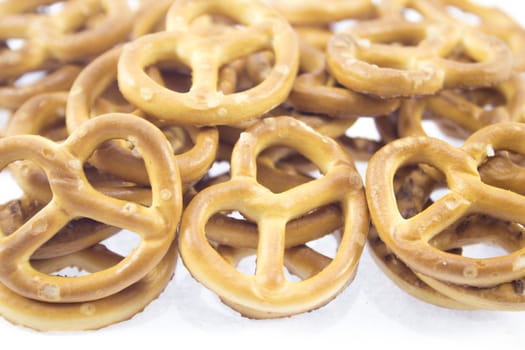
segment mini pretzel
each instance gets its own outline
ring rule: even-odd
[[[514,68],[518,71],[523,71],[525,68],[525,31],[519,23],[509,15],[500,9],[479,4],[469,0],[439,0],[434,3],[433,9],[424,15],[430,18],[443,21],[450,21],[464,25],[465,21],[455,19],[447,10],[451,7],[455,7],[469,14],[473,14],[479,19],[479,23],[470,25],[477,29],[501,39],[509,46],[513,53],[514,57]]]
[[[27,100],[32,97],[43,93],[55,91],[64,91],[69,90],[74,80],[82,68],[74,65],[65,65],[55,70],[50,72],[41,79],[22,86],[18,86],[9,82],[0,86],[0,107],[14,110],[21,106]]]
[[[285,2],[277,0],[264,0],[264,2],[269,4],[281,13],[291,23],[295,25],[313,24],[318,25],[324,25],[350,18],[371,18],[375,13],[374,6],[371,0],[361,0],[348,2],[344,0],[334,0],[326,1],[321,3],[314,0],[289,0]]]
[[[32,70],[37,69],[50,60],[58,60],[62,62],[69,62],[88,59],[110,48],[127,37],[131,28],[133,14],[126,0],[89,0],[85,1],[74,0],[67,2],[58,14],[17,14],[0,17],[1,39],[17,38],[26,39],[26,44],[18,50],[4,52],[0,57],[0,66],[1,74],[19,75]],[[98,13],[102,9],[108,13],[95,27],[75,32],[76,29],[82,27],[91,16]]]
[[[435,95],[419,99],[404,100],[400,109],[398,119],[398,131],[401,136],[422,136],[426,135],[421,123],[422,117],[428,113],[439,121],[441,120],[450,121],[461,128],[467,135],[485,126],[504,121],[523,121],[525,114],[525,80],[518,74],[513,74],[510,79],[494,86],[490,89],[493,93],[497,93],[503,97],[504,101],[500,104],[495,105],[489,100],[487,104],[482,100],[478,105],[478,101],[472,100],[470,95],[474,94],[476,90],[464,91],[445,90]]]
[[[328,115],[333,117],[366,116],[386,115],[397,109],[399,105],[399,101],[395,100],[383,100],[369,96],[363,95],[345,88],[337,87],[335,79],[330,75],[326,66],[325,49],[328,41],[333,34],[325,30],[323,31],[319,30],[319,35],[324,43],[318,48],[307,42],[307,39],[300,40],[300,50],[301,54],[300,67],[300,71],[289,97],[290,103],[296,108],[301,111]]]
[[[339,82],[350,89],[386,98],[391,97],[424,95],[433,94],[445,88],[468,88],[488,86],[508,79],[512,70],[512,54],[508,46],[498,39],[466,27],[425,21],[411,22],[397,18],[386,18],[358,23],[345,32],[334,35],[328,44],[327,53],[328,68]],[[475,62],[462,62],[447,58],[450,53],[459,49],[464,50]]]
[[[44,301],[61,302],[78,302],[99,299],[116,293],[141,279],[158,264],[167,251],[174,237],[181,211],[182,196],[179,172],[169,143],[160,131],[148,122],[129,114],[109,114],[86,122],[63,142],[59,144],[40,136],[30,135],[11,136],[0,140],[1,169],[18,160],[31,160],[46,172],[53,196],[50,202],[17,230],[8,236],[0,238],[0,260],[4,262],[0,268],[0,280],[5,286],[26,297]],[[115,266],[87,276],[68,278],[47,275],[37,271],[30,265],[29,257],[71,220],[80,217],[86,217],[108,225],[127,229],[138,234],[142,239],[132,253]],[[82,166],[97,147],[104,142],[116,138],[123,138],[134,144],[143,156],[151,183],[152,198],[150,207],[106,196],[94,189],[86,179]]]
[[[129,319],[146,308],[150,303],[160,295],[172,278],[176,266],[177,256],[176,244],[172,245],[158,265],[137,282],[117,293],[107,297],[87,302],[57,304],[30,299],[15,293],[4,285],[0,284],[0,315],[15,324],[43,331],[74,331],[99,329]],[[86,250],[62,257],[34,262],[35,267],[44,273],[59,271],[64,267],[75,266],[83,270],[94,273],[105,270],[122,261],[122,257],[110,251],[100,244]]]
[[[116,48],[101,55],[91,62],[81,73],[75,81],[69,93],[67,104],[66,116],[67,128],[72,132],[88,120],[93,117],[93,104],[116,79],[117,75],[117,64],[122,48]],[[218,140],[218,134],[216,129],[211,127],[195,128],[190,126],[185,128],[194,144],[192,148],[177,155],[177,160],[181,173],[182,180],[185,185],[192,184],[204,175],[214,161]],[[146,184],[150,181],[145,170],[143,160],[139,158],[129,150],[115,143],[110,143],[96,153],[90,161],[94,165],[98,168],[121,178],[129,180],[139,184]],[[119,159],[127,165],[122,167],[113,159]],[[151,120],[155,123],[160,124],[159,120]]]
[[[195,1],[178,0],[174,2],[167,15],[166,31],[140,37],[126,45],[119,60],[118,71],[119,87],[126,98],[145,112],[160,119],[183,125],[216,125],[231,124],[256,118],[283,102],[291,89],[298,67],[298,49],[296,36],[290,25],[273,10],[257,2],[247,2],[240,0],[220,1],[201,0]],[[240,92],[225,94],[217,90],[218,72],[223,65],[261,50],[273,50],[275,57],[275,65],[267,79],[253,88]],[[161,61],[171,61],[182,63],[191,69],[193,79],[192,86],[188,92],[180,93],[164,88],[154,81],[144,72],[144,68],[155,64]],[[245,26],[218,34],[210,33],[204,36],[187,31],[191,23],[196,17],[210,13],[228,16]]]
[[[414,271],[439,280],[478,287],[490,286],[521,278],[525,270],[522,263],[522,249],[501,257],[489,259],[480,259],[468,258],[447,253],[432,247],[428,242],[447,227],[469,214],[473,213],[490,215],[503,220],[518,223],[521,219],[523,197],[519,194],[481,183],[477,167],[492,156],[492,150],[507,150],[523,154],[525,151],[520,143],[525,131],[521,123],[498,123],[475,132],[461,149],[457,149],[440,140],[424,137],[408,137],[392,142],[380,150],[371,158],[367,172],[367,196],[372,218],[382,240]],[[395,200],[392,196],[392,177],[401,166],[416,163],[424,163],[435,167],[444,173],[450,192],[417,215],[409,219],[404,219],[399,213]]]
[[[291,117],[267,118],[256,124],[241,136],[233,151],[231,166],[231,179],[203,190],[194,197],[185,211],[181,225],[180,250],[184,263],[195,278],[220,296],[223,301],[246,316],[260,318],[288,316],[322,306],[336,296],[349,282],[353,276],[366,237],[368,225],[367,213],[360,178],[347,154],[332,140],[320,135]],[[334,203],[340,204],[345,223],[336,257],[318,274],[300,282],[286,281],[283,274],[283,258],[286,244],[284,234],[286,224],[291,220],[322,206]],[[223,210],[238,210],[258,227],[257,265],[255,276],[248,276],[239,272],[222,258],[206,239],[205,225],[214,214]],[[277,194],[257,183],[256,157],[261,151],[275,144],[284,145],[297,149],[319,166],[325,176]]]

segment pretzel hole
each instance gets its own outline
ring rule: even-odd
[[[116,112],[129,113],[133,112],[136,108],[127,101],[121,93],[118,85],[117,81],[113,81],[106,87],[99,97],[95,99],[90,107],[91,115],[94,116],[103,114]]]
[[[39,14],[52,15],[58,14],[59,13],[64,9],[65,1],[57,1],[50,4],[48,4],[40,5],[36,7],[35,12]]]
[[[462,146],[466,137],[471,133],[456,123],[442,118],[436,117],[430,114],[425,113],[421,122],[421,126],[424,131],[428,136],[436,138],[445,141],[450,144],[456,147]]]
[[[256,270],[257,266],[257,256],[254,254],[243,257],[237,264],[236,267],[237,271],[246,275],[255,275]],[[292,273],[290,269],[285,265],[283,265],[283,275],[286,280],[292,282],[297,282],[302,280],[302,278],[296,274]]]
[[[331,259],[335,258],[338,248],[340,240],[340,236],[341,234],[340,230],[337,230],[332,233],[323,236],[319,238],[312,241],[306,243],[306,247],[307,246],[315,251],[320,254]]]
[[[451,5],[447,5],[449,6],[446,6],[446,11],[448,15],[455,19],[472,26],[478,26],[482,24],[481,18],[477,15],[471,12],[466,11],[456,6]]]
[[[140,235],[134,232],[127,230],[120,230],[119,232],[100,242],[100,243],[113,252],[119,255],[124,257],[129,256],[132,252],[139,244],[141,240]]]
[[[429,241],[430,244],[439,249],[461,255],[465,257],[477,259],[482,259],[499,257],[507,255],[519,249],[525,245],[524,238],[525,229],[523,225],[516,223],[512,223],[484,214],[471,214],[446,228],[439,234]]]

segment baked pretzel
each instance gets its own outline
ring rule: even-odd
[[[83,61],[101,53],[127,38],[131,29],[133,14],[127,0],[73,0],[65,3],[62,10],[57,13],[47,14],[36,14],[28,13],[8,15],[0,18],[0,39],[5,40],[13,38],[26,39],[26,44],[18,50],[4,50],[0,56],[0,76],[18,76],[26,72],[38,69],[54,59],[63,62]],[[105,11],[106,16],[96,21],[96,25],[91,28],[88,22],[92,16],[96,15],[101,11]],[[83,30],[75,31],[84,26]]]
[[[298,67],[299,60],[297,39],[291,26],[273,10],[258,2],[247,2],[240,0],[220,1],[200,0],[196,1],[176,0],[168,11],[165,31],[140,37],[127,44],[120,57],[118,67],[118,80],[121,91],[128,100],[147,113],[160,119],[184,125],[214,125],[231,124],[256,118],[284,101],[291,89]],[[245,91],[229,94],[225,94],[217,90],[218,74],[221,67],[228,63],[261,50],[273,50],[275,57],[275,64],[268,78],[260,84]],[[153,80],[144,72],[144,68],[160,62],[172,61],[181,63],[190,68],[192,72],[192,86],[188,92],[180,93],[164,88]],[[192,21],[198,17],[210,13],[223,15],[241,23],[242,27],[216,33],[195,34],[188,30]]]
[[[150,303],[160,295],[171,280],[176,267],[177,255],[176,245],[172,244],[160,262],[140,280],[117,293],[106,297],[87,302],[67,303],[53,303],[34,300],[16,293],[0,283],[0,315],[14,324],[42,331],[74,331],[99,329],[131,318],[138,313],[142,312]],[[46,274],[59,271],[63,268],[71,266],[76,267],[83,271],[95,273],[106,270],[121,262],[124,258],[101,245],[96,245],[85,250],[63,257],[32,262],[36,269]],[[63,277],[67,278],[78,278],[76,277]]]
[[[331,39],[327,48],[327,61],[330,71],[339,82],[350,89],[386,98],[415,96],[433,94],[445,88],[468,88],[488,86],[501,82],[509,78],[512,70],[512,54],[507,45],[498,39],[463,26],[428,21],[412,22],[395,17],[359,22],[348,30],[335,34]],[[475,62],[462,62],[447,57],[458,50],[463,50]]]
[[[503,40],[509,46],[513,53],[514,59],[514,69],[522,72],[525,68],[525,30],[514,18],[500,9],[494,6],[487,6],[468,0],[439,0],[433,2],[433,6],[429,12],[424,12],[425,16],[441,21],[450,21],[464,25],[468,25],[472,26],[476,29],[497,37]],[[454,9],[458,9],[466,14],[474,15],[476,19],[476,23],[470,23],[460,18],[455,18],[452,14]]]
[[[438,121],[451,122],[462,130],[462,136],[468,135],[485,126],[504,121],[523,121],[525,114],[525,80],[518,74],[513,74],[509,80],[488,88],[465,91],[455,90],[448,90],[442,91],[437,94],[419,99],[410,99],[403,102],[399,111],[398,122],[398,131],[400,136],[422,136],[426,135],[421,123],[424,115],[433,117]],[[490,92],[499,96],[503,101],[498,101],[490,96],[486,96]],[[476,91],[486,94],[476,98]]]
[[[66,122],[68,130],[72,132],[94,116],[93,105],[106,90],[117,80],[117,63],[123,48],[118,47],[104,53],[91,62],[81,73],[75,81],[68,95],[66,111]],[[181,173],[182,182],[186,185],[192,184],[203,176],[212,164],[215,158],[218,140],[218,134],[216,129],[212,127],[197,128],[190,126],[184,128],[194,146],[177,154],[177,160]],[[103,170],[116,176],[140,184],[148,184],[149,180],[144,165],[143,160],[123,145],[114,142],[105,145],[103,149],[98,150],[93,156],[90,162],[99,169]],[[164,123],[155,118],[149,119],[167,133],[174,127],[172,123]],[[115,159],[119,159],[127,165],[123,168]],[[143,114],[138,109],[135,114]],[[132,109],[137,109],[133,104]]]
[[[26,297],[44,301],[61,302],[80,302],[98,299],[114,294],[143,278],[164,256],[174,238],[181,211],[182,197],[179,171],[169,143],[160,131],[148,122],[129,114],[110,114],[96,118],[85,123],[60,144],[37,135],[19,135],[0,139],[1,169],[18,160],[31,160],[45,171],[53,194],[51,201],[13,233],[0,239],[0,260],[4,262],[0,268],[0,280],[5,286]],[[68,278],[46,275],[34,269],[29,261],[29,257],[71,220],[80,217],[86,217],[108,225],[127,229],[138,234],[141,240],[131,254],[115,266],[87,276]],[[104,195],[92,187],[83,171],[83,165],[97,147],[105,141],[116,138],[123,138],[134,144],[143,156],[150,177],[152,196],[150,207]]]
[[[384,100],[364,95],[342,87],[337,87],[337,82],[330,74],[326,66],[325,48],[333,33],[327,30],[315,29],[309,29],[309,33],[301,35],[304,30],[298,31],[300,35],[300,70],[289,97],[290,104],[300,111],[311,113],[328,115],[334,117],[379,116],[391,113],[398,108],[400,102],[394,99]],[[314,38],[316,46],[303,37],[310,37],[315,34],[321,38]],[[311,32],[316,30],[317,34]]]
[[[520,140],[525,130],[522,123],[498,123],[479,130],[470,137],[459,150],[442,141],[426,137],[409,137],[392,142],[380,150],[371,158],[367,172],[367,196],[373,222],[377,229],[381,238],[412,270],[430,277],[456,284],[462,284],[477,287],[491,286],[523,277],[521,249],[501,257],[489,259],[478,259],[462,257],[444,252],[432,247],[428,242],[435,236],[461,218],[473,213],[490,215],[505,221],[520,223],[522,195],[482,183],[477,169],[486,159],[492,157],[492,150],[507,150],[523,154]],[[450,192],[417,215],[409,219],[405,219],[400,215],[395,200],[392,196],[392,175],[402,166],[415,163],[424,163],[436,167],[444,174]]]
[[[366,204],[363,197],[361,180],[348,155],[332,140],[315,132],[304,124],[290,117],[266,118],[242,134],[234,149],[232,156],[230,180],[210,187],[201,191],[192,199],[184,213],[179,240],[181,256],[190,273],[200,282],[218,294],[224,302],[248,317],[258,318],[283,317],[307,311],[324,305],[337,295],[349,282],[352,278],[365,241],[368,227]],[[336,256],[319,274],[299,282],[288,282],[283,275],[283,259],[285,248],[285,227],[288,222],[317,208],[334,203],[339,204],[345,222]],[[238,210],[249,220],[258,225],[257,266],[255,276],[244,275],[228,264],[206,239],[206,224],[214,214],[226,210]],[[325,176],[276,195],[257,182],[256,157],[261,151],[275,144],[284,145],[297,149],[319,166]]]

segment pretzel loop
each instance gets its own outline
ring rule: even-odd
[[[289,117],[268,118],[256,124],[242,134],[232,153],[231,177],[229,181],[212,186],[201,191],[193,198],[184,214],[181,229],[180,243],[182,259],[194,277],[219,294],[226,303],[241,312],[256,317],[277,317],[302,312],[324,304],[346,285],[353,274],[367,229],[367,214],[364,206],[360,179],[350,160],[331,139],[324,138],[300,122]],[[333,203],[340,204],[345,221],[341,243],[334,259],[320,272],[300,282],[292,282],[285,279],[283,273],[283,264],[286,244],[284,235],[286,223],[316,208]],[[205,226],[215,212],[237,210],[258,225],[257,265],[255,276],[245,275],[234,268],[211,246],[206,237]],[[274,193],[257,183],[255,158],[262,150],[275,144],[284,145],[296,148],[319,167],[324,176],[280,193]],[[314,145],[304,143],[307,137]]]
[[[525,130],[521,124],[511,123],[499,123],[482,129],[466,141],[464,147],[458,150],[438,139],[409,137],[392,142],[374,155],[371,160],[367,172],[367,195],[374,224],[382,240],[413,270],[434,278],[458,284],[466,284],[474,286],[485,286],[505,282],[522,276],[524,268],[520,263],[523,255],[523,248],[502,257],[481,259],[470,258],[445,252],[431,246],[428,242],[436,235],[466,215],[475,213],[491,215],[509,222],[521,222],[525,204],[524,196],[482,183],[477,169],[480,164],[487,159],[488,149],[494,148],[514,151],[522,153],[525,149],[521,143]],[[426,163],[434,166],[445,174],[450,192],[420,213],[409,219],[403,219],[399,213],[393,193],[392,178],[396,171],[404,165]],[[388,194],[386,200],[381,199],[385,189]]]
[[[215,2],[207,0],[200,0],[196,2],[183,1],[175,2],[170,9],[167,18],[167,31],[143,36],[126,45],[119,60],[118,69],[118,82],[124,96],[135,105],[159,119],[173,121],[178,124],[187,125],[212,125],[231,124],[259,117],[285,100],[292,86],[298,67],[298,48],[295,34],[289,24],[271,9],[261,4],[255,4],[237,0],[226,2]],[[275,65],[266,80],[254,87],[242,92],[225,94],[217,90],[218,71],[221,66],[233,60],[264,49],[272,50],[275,56]],[[193,77],[192,86],[188,92],[180,93],[161,87],[144,72],[145,68],[161,61],[173,61],[182,63],[191,68]],[[222,14],[239,21],[244,27],[234,29],[224,34],[201,36],[203,35],[190,33],[187,29],[194,18],[207,13]]]
[[[350,89],[383,97],[426,95],[432,94],[444,88],[486,86],[506,80],[510,76],[512,69],[512,53],[506,45],[496,38],[463,27],[432,22],[410,22],[397,18],[387,18],[359,23],[348,31],[335,34],[330,41],[327,50],[327,63],[334,76],[344,85]],[[475,62],[459,62],[445,57],[457,48],[463,49]],[[400,43],[407,46],[396,46]]]
[[[98,299],[115,293],[140,279],[162,259],[173,239],[181,210],[181,190],[179,173],[169,145],[160,131],[144,120],[127,114],[109,114],[85,123],[60,145],[36,135],[20,135],[2,139],[0,143],[2,168],[16,160],[31,159],[46,172],[53,195],[52,200],[40,211],[17,230],[0,241],[0,257],[3,262],[0,272],[0,281],[13,290],[29,298],[58,302],[74,302]],[[107,269],[90,275],[68,278],[47,275],[37,271],[29,265],[29,259],[34,251],[69,221],[77,217],[88,217],[97,221],[127,229],[141,236],[141,240],[132,253],[118,264]],[[149,207],[106,196],[96,190],[87,182],[82,165],[101,142],[114,138],[124,138],[133,143],[143,155],[151,181],[152,199]]]

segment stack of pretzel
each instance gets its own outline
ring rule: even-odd
[[[68,0],[7,0],[0,3],[0,105],[10,117],[0,133],[0,169],[11,174],[24,195],[0,205],[0,315],[15,324],[40,330],[93,330],[129,319],[159,296],[173,277],[179,253],[190,274],[229,306],[249,318],[284,317],[310,311],[327,304],[353,281],[365,244],[384,271],[404,290],[430,303],[450,308],[516,310],[524,307],[525,231],[521,217],[525,211],[523,187],[525,87],[521,73],[525,68],[525,30],[504,12],[465,0],[329,0],[320,2],[313,0]],[[509,254],[491,259],[462,256],[465,246],[480,242],[499,245]],[[140,240],[128,254],[115,252],[105,243],[124,229],[136,233]],[[430,118],[448,135],[466,140],[460,148],[426,135],[422,120]],[[373,118],[380,140],[348,136],[352,126],[360,118]],[[455,10],[477,16],[474,24],[452,15]],[[256,257],[254,271],[244,271],[241,267],[248,257]],[[364,180],[356,169],[356,161],[369,162]],[[437,200],[431,194],[444,187],[450,192]],[[330,252],[317,248],[321,240],[334,246]],[[78,274],[64,274],[66,266],[78,269]]]

